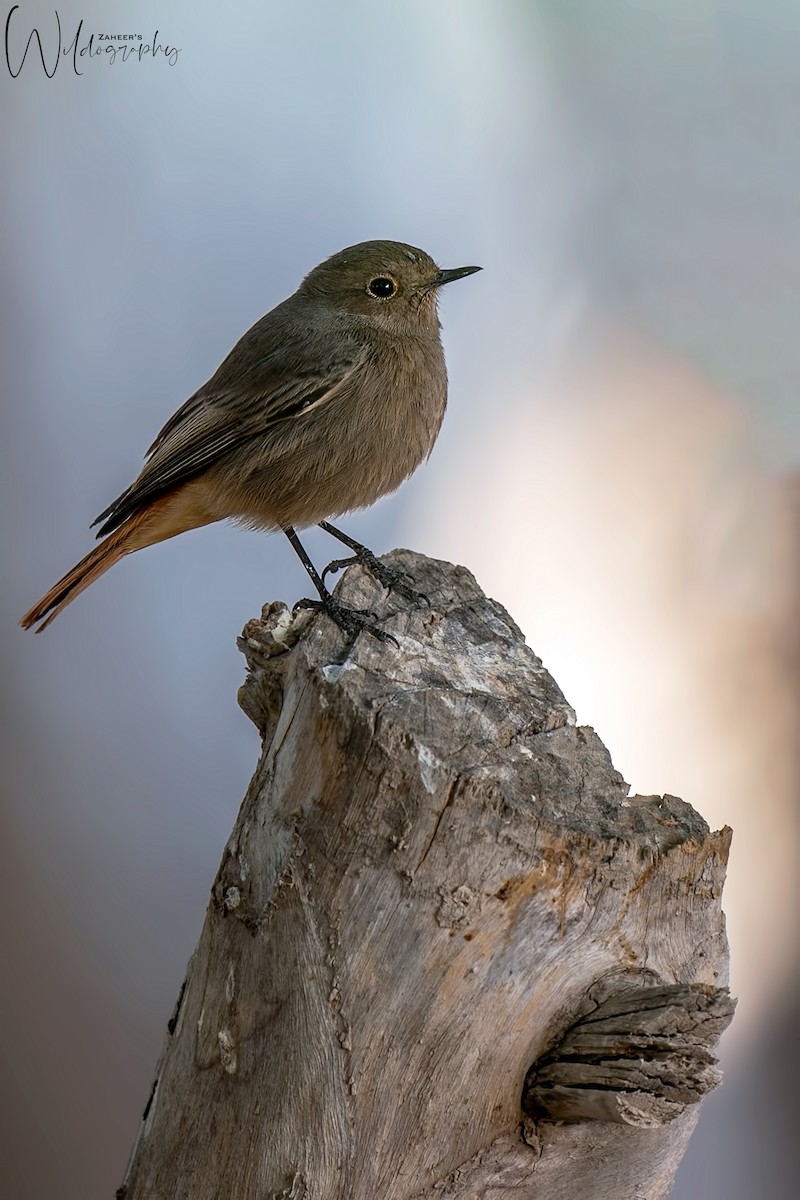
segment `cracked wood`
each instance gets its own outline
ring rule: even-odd
[[[502,607],[484,596],[468,571],[401,550],[386,560],[431,600],[429,609],[388,593],[360,567],[349,569],[337,593],[346,604],[376,611],[399,648],[362,636],[353,645],[323,616],[293,618],[277,603],[247,625],[240,643],[250,668],[239,702],[263,734],[263,751],[214,883],[205,924],[168,1032],[152,1094],[119,1195],[131,1200],[449,1200],[658,1198],[666,1195],[696,1118],[698,1095],[716,1080],[712,1049],[724,1023],[728,958],[720,902],[730,832],[711,833],[691,807],[672,796],[632,797],[593,729],[576,726],[571,707]],[[722,997],[713,1022],[700,1032],[701,997]],[[560,1088],[571,1095],[570,1125],[552,1103]]]

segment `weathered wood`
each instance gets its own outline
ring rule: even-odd
[[[726,988],[715,988],[701,984],[653,985],[616,989],[609,999],[596,1005],[569,1030],[556,1048],[531,1068],[523,1097],[523,1110],[534,1118],[566,1121],[599,1120],[648,1127],[669,1122],[719,1084],[721,1077],[712,1050],[733,1016],[735,1006]]]
[[[406,571],[431,604],[414,608],[353,567],[339,589],[344,602],[376,611],[400,644],[396,649],[362,634],[353,646],[326,618],[292,617],[278,604],[247,625],[241,642],[250,670],[239,701],[265,737],[262,755],[225,853],[120,1196],[132,1200],[455,1200],[665,1197],[696,1119],[698,1097],[718,1080],[711,1049],[732,1012],[727,997],[727,951],[720,902],[730,830],[712,834],[691,807],[674,797],[632,797],[594,731],[576,726],[568,703],[501,606],[485,598],[468,571],[397,551],[385,561]]]

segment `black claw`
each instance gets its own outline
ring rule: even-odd
[[[333,560],[324,567],[321,577],[324,584],[326,577],[329,573],[335,573],[345,568],[358,562],[358,556],[354,555],[346,558]]]
[[[368,549],[347,558],[334,560],[325,567],[322,573],[323,582],[328,573],[337,571],[357,563],[365,567],[387,591],[393,591],[412,604],[423,603],[430,608],[430,602],[427,596],[405,584],[402,573],[386,566]]]
[[[365,632],[384,643],[390,642],[399,648],[397,639],[379,627],[377,614],[369,610],[352,609],[341,604],[330,595],[325,600],[301,599],[293,607],[293,612],[302,609],[325,613],[329,617],[345,632],[356,638],[360,632]]]

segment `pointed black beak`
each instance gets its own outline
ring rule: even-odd
[[[432,278],[426,286],[426,290],[438,288],[446,284],[473,274],[481,270],[480,266],[468,266],[450,269],[440,269]]]

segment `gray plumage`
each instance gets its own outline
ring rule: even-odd
[[[96,519],[105,540],[23,618],[25,627],[54,614],[123,555],[196,526],[227,518],[265,530],[301,528],[367,505],[398,487],[431,452],[443,419],[447,397],[447,378],[437,311],[438,288],[479,268],[471,267],[442,272],[425,252],[397,241],[371,241],[342,250],[312,270],[294,294],[263,317],[237,343],[211,378],[169,419],[150,448],[144,468],[133,484]]]

